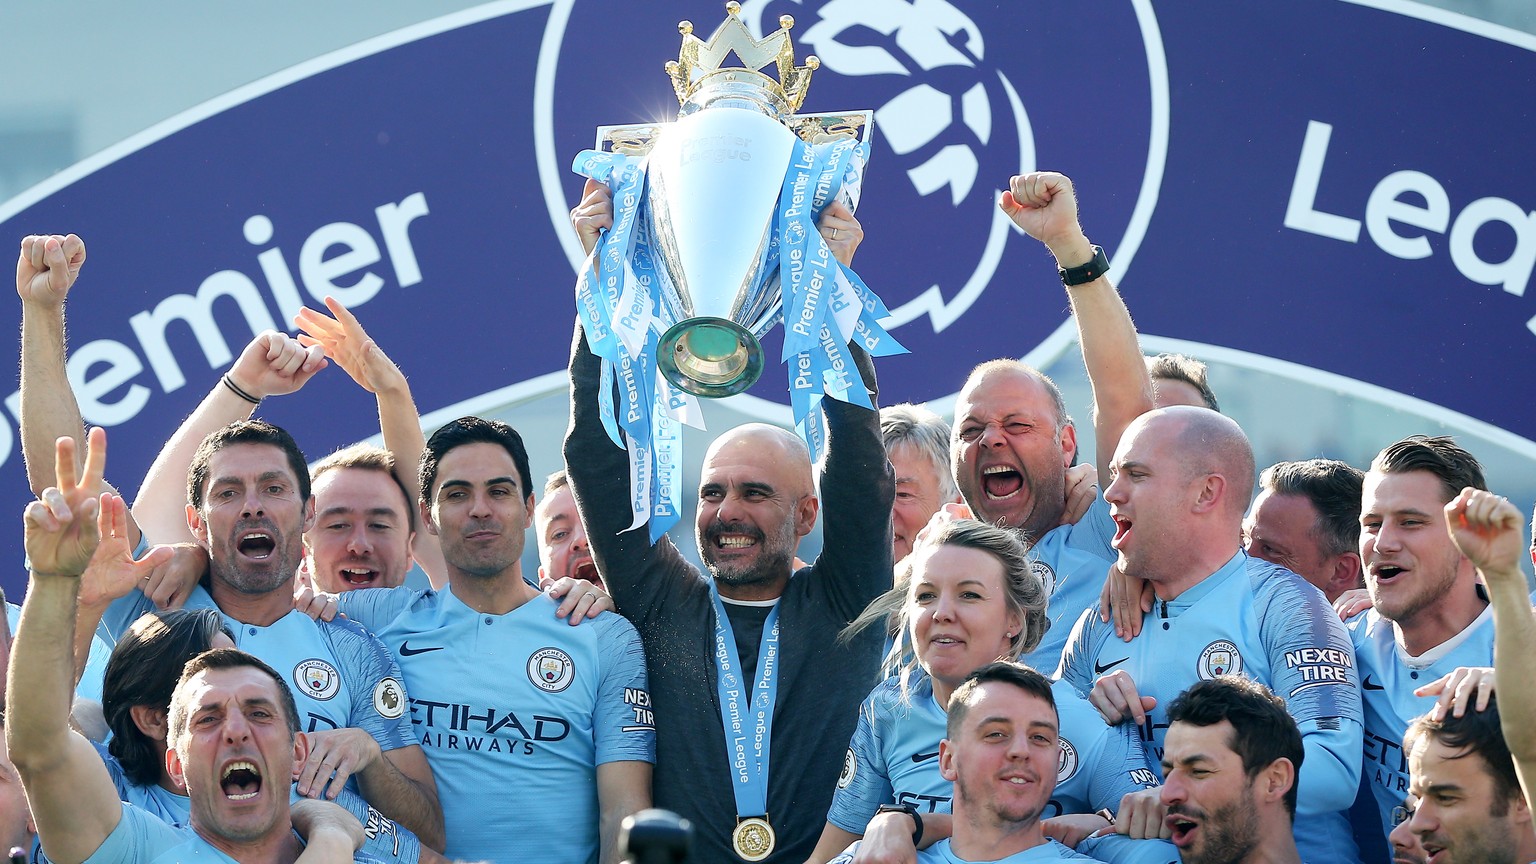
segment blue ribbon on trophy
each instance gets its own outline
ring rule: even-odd
[[[813,56],[797,68],[789,35],[792,19],[782,16],[779,30],[760,40],[748,33],[735,2],[727,4],[728,17],[705,42],[683,21],[680,59],[666,64],[681,106],[676,123],[599,127],[597,148],[579,153],[572,170],[610,186],[614,201],[614,226],[604,233],[577,287],[577,308],[590,348],[602,361],[601,415],[609,437],[629,452],[634,528],[648,520],[653,541],[675,523],[679,509],[677,472],[681,425],[702,426],[698,397],[719,398],[742,392],[756,382],[765,364],[759,339],[780,321],[785,324],[783,353],[795,426],[817,460],[826,446],[820,403],[824,396],[872,407],[846,344],[855,341],[874,357],[906,352],[878,323],[890,313],[854,271],[834,260],[815,219],[835,199],[856,208],[869,149],[871,111],[797,115],[818,60]],[[724,68],[722,61],[733,51],[745,66]],[[757,70],[776,63],[778,80]]]

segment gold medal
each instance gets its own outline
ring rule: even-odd
[[[742,859],[749,862],[755,862],[763,860],[773,852],[776,840],[775,834],[766,817],[750,817],[744,819],[740,819],[732,835],[732,844],[737,855]]]

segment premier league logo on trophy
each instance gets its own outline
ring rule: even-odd
[[[789,34],[793,19],[782,16],[779,30],[758,41],[739,19],[740,4],[730,2],[727,17],[706,42],[693,35],[689,21],[678,25],[684,39],[678,59],[665,64],[681,107],[676,123],[600,126],[596,148],[578,155],[573,170],[610,186],[614,197],[614,224],[600,241],[577,289],[578,312],[589,346],[602,360],[606,380],[617,387],[622,404],[601,406],[609,436],[630,451],[635,527],[649,520],[654,537],[676,520],[677,423],[698,424],[698,397],[724,397],[742,392],[757,380],[766,364],[759,338],[781,321],[785,325],[783,353],[796,425],[816,456],[823,445],[818,402],[826,395],[866,407],[871,404],[846,347],[853,341],[875,357],[904,351],[878,323],[889,311],[853,271],[833,258],[815,223],[820,212],[836,199],[856,207],[869,145],[870,111],[797,115],[818,62],[813,55],[797,67]],[[745,65],[724,66],[732,53]],[[771,64],[777,77],[759,71]]]

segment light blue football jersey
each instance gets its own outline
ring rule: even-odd
[[[882,681],[861,706],[860,718],[827,820],[849,833],[862,834],[880,804],[911,803],[921,812],[950,812],[952,784],[939,773],[938,744],[945,736],[946,715],[935,699],[930,678],[921,674],[913,684],[910,702],[902,700],[897,676]],[[1047,818],[1065,813],[1091,813],[1102,808],[1117,810],[1123,794],[1157,785],[1157,777],[1148,764],[1140,739],[1131,726],[1107,727],[1096,711],[1065,682],[1052,685],[1059,716],[1062,751],[1055,790],[1043,816]]]
[[[354,815],[362,823],[366,840],[362,852],[385,862],[401,864],[416,864],[420,856],[420,842],[412,832],[399,826],[369,805],[358,795],[349,790],[343,790],[334,801]],[[185,826],[190,824],[191,798],[174,793],[158,785],[142,786],[135,784],[125,773],[120,763],[102,745],[95,745],[121,800],[172,825]],[[290,780],[291,801],[303,800]]]
[[[123,862],[137,862],[141,864],[180,864],[184,862],[235,862],[232,858],[200,837],[191,828],[174,826],[128,803],[123,803],[122,816],[115,828],[91,856],[87,858],[85,864],[119,864]],[[363,851],[354,856],[355,864],[383,864]]]
[[[1397,643],[1394,624],[1370,609],[1350,620],[1349,625],[1357,657],[1365,714],[1364,757],[1361,786],[1369,788],[1376,804],[1375,811],[1380,821],[1366,821],[1372,808],[1356,808],[1356,827],[1363,832],[1375,831],[1383,837],[1393,828],[1390,819],[1392,809],[1402,805],[1410,782],[1407,760],[1401,744],[1411,720],[1430,711],[1436,703],[1435,697],[1414,695],[1413,691],[1461,667],[1487,667],[1493,664],[1494,626],[1490,607],[1460,633],[1419,657],[1410,657]]]
[[[477,613],[451,593],[394,588],[347,592],[340,597],[341,611],[362,622],[399,653],[411,694],[410,718],[434,770],[447,827],[449,858],[465,860],[564,862],[596,862],[600,851],[596,765],[619,761],[654,762],[655,740],[644,655],[638,634],[625,618],[609,612],[574,627],[554,616],[555,602],[541,594],[503,616]]]
[[[953,787],[939,772],[938,742],[945,737],[946,714],[934,697],[931,679],[921,673],[912,684],[910,699],[903,701],[897,676],[880,683],[861,706],[860,717],[828,816],[828,822],[850,833],[862,835],[881,804],[910,803],[921,812],[950,812]],[[1118,810],[1124,794],[1157,785],[1157,776],[1148,764],[1139,736],[1131,726],[1107,727],[1095,709],[1066,683],[1053,684],[1059,719],[1061,749],[1055,790],[1041,818],[1070,813],[1091,813],[1101,809]],[[1156,841],[1127,841],[1117,861],[1159,864],[1168,860],[1172,846]]]
[[[1300,778],[1296,838],[1304,859],[1315,864],[1350,861],[1352,846],[1346,814],[1359,781],[1363,717],[1353,648],[1348,633],[1320,591],[1289,570],[1238,552],[1218,571],[1171,601],[1159,601],[1144,621],[1141,633],[1128,643],[1115,636],[1113,626],[1099,621],[1097,603],[1079,618],[1057,674],[1086,696],[1096,679],[1120,668],[1130,673],[1140,695],[1159,700],[1139,730],[1153,766],[1160,765],[1169,703],[1192,683],[1224,674],[1240,674],[1264,684],[1284,699],[1301,732],[1305,749]]]
[[[1119,557],[1110,545],[1116,531],[1108,503],[1101,497],[1096,497],[1086,514],[1076,524],[1060,526],[1046,533],[1029,551],[1031,569],[1043,581],[1048,598],[1047,615],[1051,624],[1036,649],[1021,659],[1030,667],[1047,672],[1056,668],[1067,645],[1072,626],[1084,611],[1098,603],[1109,566]]]
[[[386,647],[358,623],[341,617],[331,622],[315,621],[295,610],[267,627],[242,623],[224,614],[225,623],[235,635],[236,647],[259,658],[283,675],[295,698],[299,710],[301,730],[309,732],[345,728],[360,728],[374,737],[384,752],[416,744],[405,710],[407,703],[400,670]],[[119,638],[139,617],[153,609],[152,603],[138,590],[113,603],[102,620],[114,638]],[[216,608],[211,596],[200,586],[194,589],[184,606],[189,609]],[[355,780],[348,786],[356,791]]]

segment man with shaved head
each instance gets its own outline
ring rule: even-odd
[[[877,682],[882,633],[873,628],[849,641],[838,641],[839,631],[892,583],[891,516],[893,482],[875,411],[828,398],[822,402],[829,434],[818,493],[807,448],[793,433],[760,423],[735,428],[718,438],[706,453],[698,491],[695,537],[707,574],[688,562],[665,536],[652,544],[646,526],[631,529],[628,457],[605,433],[599,410],[600,364],[577,327],[570,366],[572,419],[564,448],[567,472],[597,569],[621,613],[639,630],[650,665],[650,705],[657,732],[653,803],[690,819],[696,832],[691,860],[722,862],[746,860],[800,864],[809,857],[820,834],[863,698]],[[613,219],[607,188],[592,183],[572,218],[588,250]],[[833,204],[819,226],[834,255],[846,264],[862,234],[847,208]],[[793,569],[798,541],[812,530],[825,503],[823,552],[810,567]],[[849,346],[866,387],[874,393],[874,372],[867,353]]]
[[[1111,460],[1105,498],[1109,503],[1120,567],[1151,582],[1157,599],[1139,634],[1125,643],[1092,607],[1076,621],[1058,674],[1087,694],[1109,723],[1137,722],[1153,763],[1161,763],[1170,700],[1195,682],[1233,673],[1250,677],[1282,697],[1301,732],[1306,757],[1301,769],[1295,835],[1305,861],[1351,861],[1353,848],[1343,811],[1351,805],[1360,776],[1362,713],[1354,657],[1348,633],[1321,593],[1292,571],[1248,555],[1241,547],[1241,524],[1254,488],[1255,462],[1249,442],[1234,420],[1204,408],[1181,406],[1149,411],[1130,424]],[[1122,808],[1117,828],[1130,832],[1136,823],[1167,826]]]

